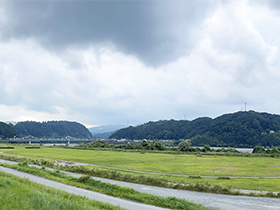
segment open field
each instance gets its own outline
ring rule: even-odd
[[[26,179],[19,178],[2,172],[0,172],[0,197],[1,209],[10,210],[18,209],[35,210],[39,209],[46,210],[54,210],[58,209],[61,210],[65,209],[66,210],[70,209],[75,210],[86,209],[84,210],[103,209],[121,209],[121,208],[100,202],[95,201],[79,196],[74,195],[37,184]]]
[[[278,158],[254,157],[242,157],[220,156],[202,155],[202,157],[198,157],[195,155],[190,155],[160,154],[148,153],[142,154],[134,152],[97,151],[93,150],[85,150],[67,149],[55,147],[43,147],[40,149],[33,150],[24,148],[24,146],[16,146],[14,150],[2,150],[4,153],[38,157],[72,161],[99,165],[116,167],[119,168],[143,171],[173,174],[204,175],[227,176],[257,176],[261,177],[268,176],[280,176],[280,162]]]
[[[49,158],[61,160],[69,160],[73,161],[99,165],[116,167],[125,169],[172,174],[204,175],[227,176],[257,176],[261,177],[270,176],[280,176],[280,163],[279,158],[251,157],[210,156],[210,155],[199,157],[195,155],[154,154],[152,153],[148,153],[142,154],[134,152],[119,152],[105,151],[83,150],[79,150],[59,148],[53,148],[43,147],[39,150],[27,150],[22,146],[16,146],[14,150],[1,151],[5,153],[45,158]],[[159,175],[149,174],[150,177],[165,179],[169,182],[182,183],[186,184],[205,183],[212,185],[220,185],[232,188],[243,189],[277,191],[280,192],[280,179],[276,178],[270,179],[258,178],[253,179],[235,178],[237,179],[199,178],[194,178],[166,175]],[[133,172],[128,172],[116,170],[122,174],[129,174],[133,176],[140,176],[144,174]],[[99,170],[112,171],[111,169],[98,168]],[[87,166],[85,167],[94,168],[91,166]]]

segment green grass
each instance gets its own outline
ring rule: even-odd
[[[121,208],[100,202],[95,201],[82,197],[71,194],[58,190],[57,190],[37,184],[26,179],[19,178],[2,172],[0,172],[0,209],[11,210],[19,209],[24,210],[65,210],[78,210],[83,209],[87,210],[100,209],[121,209]]]
[[[106,151],[84,150],[76,150],[53,147],[43,147],[39,150],[27,150],[22,146],[15,146],[15,150],[3,151],[5,153],[47,158],[69,160],[86,163],[136,170],[162,173],[173,174],[204,175],[227,176],[280,176],[280,158],[254,157],[241,157],[219,156],[202,155],[202,158],[195,155],[180,154],[182,155],[168,154],[158,154],[148,153],[142,154],[138,153]],[[244,178],[230,179],[204,178],[199,179],[167,175],[149,175],[133,172],[127,172],[119,170],[113,170],[95,167],[97,169],[101,171],[117,171],[123,176],[128,175],[136,177],[144,176],[175,183],[192,184],[202,184],[219,185],[230,188],[243,189],[275,191],[280,192],[280,179],[275,178],[271,179],[255,178],[257,179],[242,179]],[[92,168],[94,167],[86,166]]]
[[[218,156],[202,155],[202,157],[198,157],[195,155],[179,154],[181,155],[169,154],[161,154],[147,153],[143,154],[132,152],[99,151],[91,150],[77,150],[58,148],[43,147],[39,150],[27,150],[22,146],[16,146],[14,150],[4,151],[4,153],[38,157],[58,159],[101,165],[134,170],[172,174],[204,175],[227,176],[280,176],[280,162],[278,158],[256,157],[242,157]]]
[[[17,165],[10,165],[6,164],[4,165],[22,171],[34,174],[61,182],[89,190],[91,190],[106,194],[111,196],[124,198],[138,202],[149,204],[166,208],[175,209],[201,210],[209,210],[201,205],[186,201],[186,200],[173,197],[162,197],[149,194],[145,193],[141,193],[133,189],[127,187],[123,187],[113,184],[105,183],[92,179],[88,176],[84,176],[79,178],[72,177],[58,171],[52,172],[48,170],[40,169],[33,167],[29,167],[26,163],[22,164]]]
[[[194,185],[199,184],[215,186],[215,185],[219,185],[225,188],[236,189],[245,189],[267,191],[276,191],[280,192],[280,179],[274,178],[270,179],[258,178],[247,178],[249,179],[241,178],[222,179],[218,178],[198,178],[177,176],[165,175],[158,175],[152,174],[146,175],[141,173],[133,172],[128,172],[120,170],[114,170],[108,169],[89,166],[69,166],[60,169],[74,172],[79,173],[95,176],[118,180],[144,184],[158,186],[169,187],[173,188],[173,185],[163,184],[165,183],[169,183],[190,184]],[[194,188],[189,190],[195,190]]]

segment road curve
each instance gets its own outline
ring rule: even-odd
[[[138,191],[152,194],[165,197],[171,196],[184,199],[191,202],[203,204],[204,206],[212,208],[218,208],[224,210],[280,210],[280,199],[274,198],[253,197],[245,196],[239,196],[223,195],[207,193],[196,192],[184,190],[180,190],[165,188],[144,185],[125,182],[107,179],[96,177],[91,177],[94,179],[109,183],[115,184],[132,188]],[[79,177],[83,175],[77,174],[68,172],[64,172],[72,176]],[[0,162],[5,162],[9,164],[16,164],[16,162],[1,160],[0,158]]]
[[[41,184],[71,193],[77,195],[86,197],[94,200],[112,204],[112,205],[119,206],[126,209],[137,210],[162,210],[165,208],[162,208],[150,205],[135,202],[110,196],[96,192],[83,189],[68,185],[62,183],[47,179],[34,175],[18,171],[17,170],[4,167],[0,166],[0,171],[14,175],[22,178],[26,178],[34,182]]]

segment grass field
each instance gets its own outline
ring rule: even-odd
[[[258,157],[239,157],[202,155],[202,157],[198,157],[194,155],[157,154],[153,153],[148,153],[142,154],[134,152],[94,151],[96,150],[79,150],[59,148],[42,147],[41,149],[32,150],[30,149],[25,149],[24,146],[16,146],[14,150],[0,150],[4,153],[38,157],[65,160],[71,160],[76,162],[80,162],[120,168],[151,172],[155,172],[173,174],[202,175],[229,176],[258,176],[262,177],[267,176],[280,176],[280,159],[276,158]]]
[[[54,190],[54,189],[37,184],[26,179],[18,178],[14,176],[1,172],[0,173],[0,209],[11,210],[19,209],[24,210],[64,210],[78,210],[82,209],[86,210],[107,209],[107,210],[111,209],[113,210],[121,208],[100,202],[95,201],[82,197],[71,194],[58,190]]]
[[[5,153],[54,159],[65,160],[71,160],[77,162],[87,163],[142,171],[172,174],[203,175],[228,176],[258,176],[262,177],[269,176],[280,176],[280,158],[254,157],[242,157],[220,156],[213,156],[207,155],[200,157],[193,155],[158,154],[150,153],[141,154],[134,152],[120,152],[106,151],[84,150],[79,150],[59,148],[53,148],[43,147],[39,150],[27,150],[22,146],[16,146],[14,150],[1,151]],[[149,175],[150,177],[163,178],[170,182],[190,184],[199,183],[207,183],[213,185],[217,184],[227,187],[239,189],[265,190],[272,191],[280,191],[280,179],[276,178],[270,179],[256,178],[258,179],[249,179],[239,178],[235,179],[201,178],[194,178],[165,175]],[[135,176],[140,176],[141,173],[118,171],[123,174],[129,174]],[[99,170],[111,170],[99,168]]]

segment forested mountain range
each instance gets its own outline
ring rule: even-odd
[[[92,136],[88,129],[83,125],[79,123],[75,122],[63,121],[55,121],[41,122],[27,121],[25,122],[20,122],[15,125],[9,124],[9,125],[2,122],[0,124],[0,137],[4,139],[5,138],[10,138],[15,136],[20,137],[28,136],[30,135],[39,138],[60,138],[64,137],[69,136],[77,138],[91,138]]]
[[[229,114],[225,114],[216,118],[202,117],[191,121],[185,120],[162,120],[155,122],[149,122],[139,126],[133,127],[132,126],[120,130],[110,136],[110,138],[120,139],[124,138],[133,140],[138,139],[155,139],[159,140],[164,139],[173,140],[186,139],[190,139],[193,146],[203,146],[208,143],[211,146],[251,147],[258,145],[267,146],[280,146],[280,115],[277,115],[252,111],[243,111]]]

